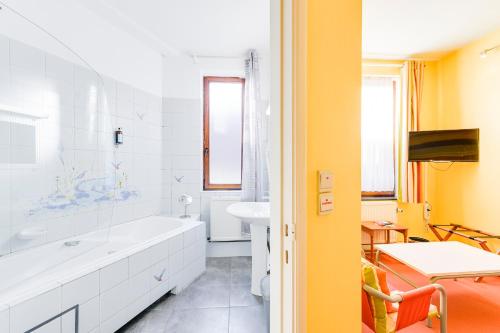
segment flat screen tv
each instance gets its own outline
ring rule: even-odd
[[[475,162],[479,161],[479,129],[461,129],[457,130],[416,131],[409,133],[409,142],[408,161],[448,161],[453,162],[457,161],[466,162]]]

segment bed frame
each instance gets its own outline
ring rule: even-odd
[[[482,249],[489,252],[493,252],[491,248],[488,246],[487,241],[490,239],[499,239],[500,241],[500,236],[489,233],[481,230],[475,229],[470,228],[462,225],[456,224],[429,224],[430,229],[438,239],[440,241],[445,241],[450,240],[451,236],[455,235],[466,238],[473,241],[478,243]],[[445,231],[446,233],[444,236],[437,230]]]

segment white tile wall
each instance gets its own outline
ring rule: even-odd
[[[183,206],[178,203],[178,197],[182,194],[189,194],[194,198],[193,203],[189,208],[189,212],[195,214],[199,213],[201,205],[200,194],[202,190],[202,109],[201,99],[181,99],[165,98],[163,101],[163,164],[162,164],[164,179],[163,184],[163,193],[164,211],[171,214],[178,214],[183,213]]]
[[[179,252],[170,255],[169,260],[169,270],[170,276],[171,276],[178,273],[182,270],[183,264],[183,254],[180,250]]]
[[[197,273],[195,272],[203,272],[206,268],[206,260],[197,259],[189,265],[185,265],[185,268],[177,281],[177,287],[176,291],[180,290],[184,288],[194,281],[196,279]]]
[[[150,304],[149,301],[150,298],[149,295],[145,295],[135,301],[101,324],[100,329],[100,333],[113,333],[127,322],[132,317],[136,315],[144,309]]]
[[[115,286],[124,281],[128,280],[129,276],[129,259],[125,258],[104,268],[100,272],[100,287],[101,292],[105,291]]]
[[[165,258],[169,256],[169,248],[170,240],[167,240],[151,247],[134,255],[130,256],[129,261],[129,272],[131,277],[141,272]]]
[[[0,310],[0,332],[8,332],[9,330],[10,323],[9,322],[9,310],[8,308],[6,309]]]
[[[197,171],[201,169],[202,166],[200,156],[196,155],[173,155],[172,158],[172,169],[174,174],[174,176],[176,171],[185,170]],[[200,154],[201,156],[201,151]]]
[[[23,108],[48,114],[48,119],[33,120],[0,111],[0,180],[3,185],[0,190],[0,255],[83,233],[102,227],[160,213],[162,206],[162,99],[123,83],[104,77],[102,82],[96,74],[90,70],[14,40],[0,36],[0,104]],[[91,182],[96,179],[107,179],[121,189],[132,191],[137,194],[117,203],[98,201],[96,196],[91,200],[79,199],[77,205],[69,205],[63,208],[53,209],[58,200],[50,200],[49,196],[58,190],[71,198],[80,195],[75,188],[79,181]],[[47,236],[33,241],[19,241],[14,235],[25,227],[46,226],[48,230]],[[125,135],[125,143],[116,149],[113,143],[113,132],[118,126],[122,127]],[[83,178],[76,178],[83,173]]]
[[[51,322],[36,330],[36,333],[50,333],[59,332],[61,327],[61,318],[58,318]]]
[[[61,288],[56,288],[34,298],[28,300],[12,307],[10,311],[10,333],[20,333],[28,330],[61,312]]]
[[[149,293],[147,294],[142,296],[126,307],[124,315],[125,321],[126,322],[127,322],[145,309],[146,308],[153,303],[149,300],[151,299]]]
[[[154,264],[158,262],[164,258],[168,257],[170,253],[169,250],[170,245],[170,241],[166,241],[161,243],[160,243],[152,247],[152,253],[150,257],[151,259],[151,263]]]
[[[202,136],[202,122],[201,101],[197,99],[165,99],[151,95],[126,84],[104,77],[102,82],[92,71],[0,35],[0,104],[30,109],[48,114],[48,119],[32,120],[5,113],[0,113],[0,183],[5,186],[0,187],[0,255],[39,245],[138,218],[163,212],[175,214],[183,211],[176,198],[186,192],[195,198],[189,212],[199,214],[202,204],[202,162],[201,158]],[[81,304],[81,332],[112,332],[171,288],[182,289],[205,269],[205,228],[203,224],[195,230],[174,238],[149,249],[146,255],[139,255],[123,260],[6,310],[0,310],[0,332],[22,332],[75,303]],[[74,188],[81,179],[80,189],[96,179],[110,178],[113,183],[117,188],[133,191],[138,194],[129,199],[110,204],[105,202],[77,200],[78,204],[56,209],[48,209],[59,204],[48,197],[56,192],[68,194],[73,199],[80,194]],[[73,314],[69,314],[43,328],[40,332],[72,332]],[[31,241],[17,240],[16,233],[28,227],[47,227],[47,235]],[[117,148],[113,144],[113,132],[116,127],[123,127],[125,143]],[[158,282],[151,274],[160,275],[164,270],[165,278]],[[35,126],[33,133],[19,124]],[[27,147],[36,151],[34,162]],[[99,320],[107,320],[98,327]]]
[[[91,300],[83,304],[80,308],[80,332],[88,332],[94,328],[99,326],[100,314],[100,306],[99,297],[96,297]]]
[[[169,241],[169,253],[172,254],[176,253],[182,250],[183,246],[183,236],[181,235],[177,235],[179,236],[172,237]]]
[[[190,246],[185,247],[184,250],[184,254],[183,261],[184,265],[190,265],[196,260],[201,257],[204,257],[205,252],[205,246],[203,246],[198,243]]]
[[[129,298],[132,302],[136,300],[142,296],[148,293],[150,286],[151,275],[154,274],[148,269],[129,279]]]
[[[62,286],[62,308],[66,309],[76,304],[83,304],[95,297],[99,295],[100,287],[99,273],[100,272],[96,271],[66,284]]]
[[[186,231],[183,236],[183,244],[185,248],[194,244],[198,238],[199,234],[198,235],[197,229],[193,229]]]
[[[118,311],[124,308],[128,303],[130,299],[130,294],[129,285],[128,281],[125,281],[120,284],[109,290],[101,294],[100,299],[100,316],[101,320],[107,320]]]
[[[43,75],[44,65],[44,55],[42,51],[19,42],[18,41],[10,40],[10,57],[11,65],[20,67],[25,69],[30,70],[37,74],[41,76]]]
[[[79,332],[86,333],[90,332],[90,331],[99,327],[99,309],[100,311],[99,302],[99,297],[96,297],[83,304],[79,307]],[[71,311],[64,315],[63,316],[61,322],[61,333],[75,333],[75,311]]]
[[[193,203],[189,208],[189,212],[196,214],[201,214],[201,220],[206,222],[209,229],[210,217],[210,199],[215,196],[229,196],[240,197],[240,191],[203,191],[202,137],[203,129],[202,125],[203,119],[202,100],[198,99],[163,98],[163,161],[162,165],[163,179],[163,211],[170,214],[182,214],[184,207],[177,201],[180,195],[185,193],[193,196]]]
[[[169,268],[169,258],[167,257],[159,262],[152,266],[151,270],[151,274],[149,278],[150,285],[152,289],[153,289],[161,285],[163,285],[167,284],[168,283],[168,279],[170,275]],[[165,288],[169,286],[167,285],[166,285]]]

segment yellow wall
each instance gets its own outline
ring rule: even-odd
[[[480,127],[480,163],[456,163],[445,172],[437,169],[445,169],[448,165],[431,164],[427,163],[423,166],[427,169],[427,199],[433,206],[431,222],[441,224],[458,223],[500,235],[499,216],[496,209],[498,202],[496,193],[500,186],[500,179],[497,175],[500,163],[500,52],[491,54],[485,59],[479,58],[479,53],[484,49],[497,45],[500,41],[500,31],[496,31],[456,51],[437,61],[427,62],[425,75],[422,114],[422,130],[468,128]],[[403,212],[399,214],[399,223],[410,227],[410,235],[417,235],[433,239],[433,235],[426,229],[421,204],[400,204]],[[500,242],[489,241],[496,249],[500,249]],[[462,238],[453,238],[462,241],[467,241]]]
[[[305,110],[306,142],[307,213],[305,266],[307,271],[306,285],[306,332],[360,332],[359,280],[352,278],[359,275],[360,203],[360,116],[361,58],[361,1],[309,0],[306,5],[306,60],[302,69],[306,74]],[[481,127],[481,163],[457,163],[444,173],[427,166],[427,198],[433,204],[432,222],[445,223],[462,223],[500,234],[500,225],[496,211],[497,201],[496,191],[500,186],[500,179],[497,175],[500,164],[500,92],[500,52],[482,60],[477,56],[482,49],[500,42],[500,31],[470,45],[440,61],[427,63],[421,129]],[[321,217],[317,215],[317,184],[316,173],[318,169],[331,169],[334,173],[335,210],[333,214]],[[410,226],[410,233],[429,237],[422,216],[422,206],[402,204],[403,212],[399,217],[400,223]]]
[[[307,332],[360,332],[360,288],[359,281],[360,225],[360,124],[361,62],[361,0],[307,0],[307,58],[306,67],[307,83],[306,138],[307,216]],[[320,169],[331,169],[334,175],[334,213],[326,216],[317,216],[317,178],[316,171]]]
[[[499,171],[500,166],[500,52],[492,53],[485,59],[479,58],[479,53],[484,49],[497,45],[500,41],[500,30],[488,35],[445,57],[437,63],[438,74],[437,85],[439,94],[437,100],[436,128],[441,129],[468,128],[480,128],[480,163],[455,163],[447,172],[433,171],[435,179],[434,218],[440,223],[459,223],[500,235],[499,195],[500,183]],[[499,242],[496,247],[500,248]]]

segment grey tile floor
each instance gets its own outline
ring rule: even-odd
[[[207,258],[207,271],[179,295],[167,294],[117,332],[121,333],[267,333],[266,322],[261,298],[250,294],[251,270],[251,257],[230,257],[226,258]]]

